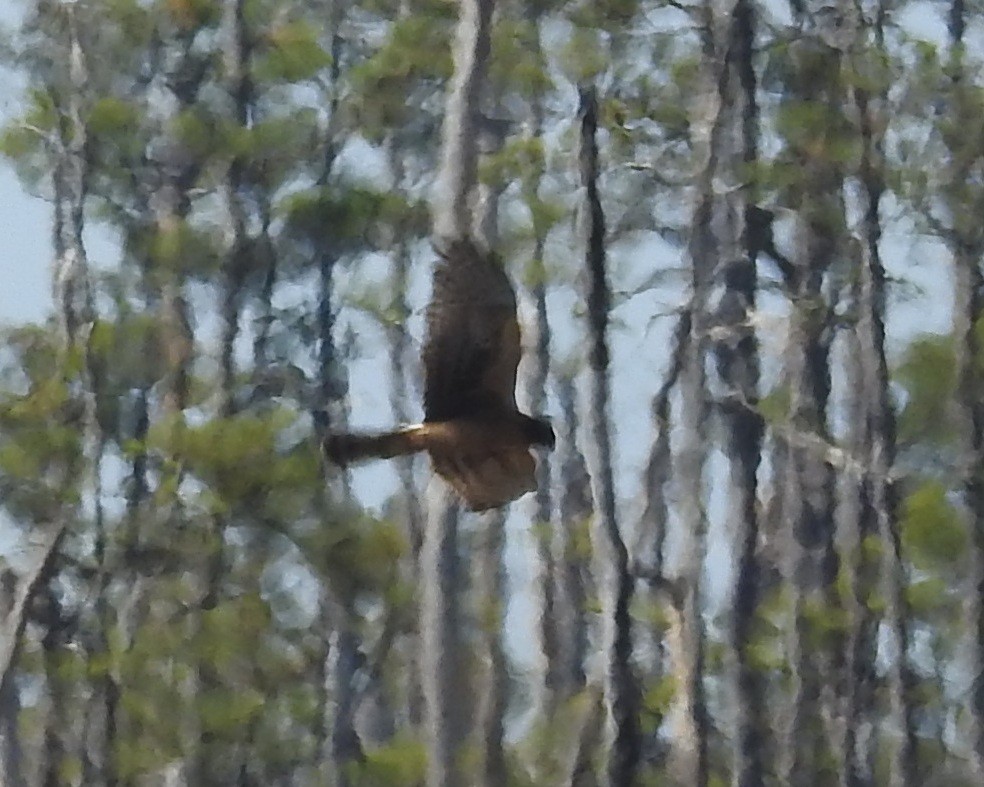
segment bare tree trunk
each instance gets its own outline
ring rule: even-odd
[[[885,190],[882,129],[883,101],[855,83],[853,91],[861,144],[861,157],[858,175],[863,190],[862,265],[860,273],[858,337],[861,352],[862,390],[865,401],[867,433],[862,458],[865,474],[862,516],[872,516],[883,544],[882,571],[882,590],[885,601],[885,620],[893,646],[887,669],[889,716],[901,737],[891,749],[889,787],[906,787],[918,780],[917,741],[912,703],[914,678],[909,655],[909,616],[906,598],[906,569],[902,552],[897,493],[893,477],[896,447],[895,417],[889,391],[889,374],[885,351],[886,276],[880,254],[881,224],[879,213],[882,196]],[[880,5],[872,28],[873,42],[864,37],[857,40],[858,54],[863,58],[873,43],[879,53],[884,51],[882,28],[886,9]]]
[[[314,731],[318,762],[333,784],[344,787],[350,783],[348,768],[364,758],[363,746],[355,724],[356,703],[355,680],[359,663],[360,640],[357,627],[357,614],[351,599],[343,592],[327,585],[323,590],[320,615],[325,651],[321,661],[318,716]],[[318,291],[317,323],[318,331],[318,411],[314,414],[322,419],[318,426],[323,430],[343,428],[348,416],[344,399],[347,386],[339,361],[340,351],[336,336],[335,276],[338,257],[336,250],[326,245],[317,249]],[[329,118],[318,185],[325,188],[331,182],[340,145],[333,136],[340,98],[341,54],[343,42],[340,31],[347,7],[336,0],[329,0],[326,12],[328,26],[331,31],[331,50]],[[351,494],[349,473],[343,473],[339,481],[326,477],[320,504],[323,513],[328,497],[348,498]]]
[[[474,782],[481,787],[498,787],[508,782],[504,747],[504,719],[507,699],[508,677],[502,637],[506,595],[503,559],[505,516],[501,510],[482,515],[478,531],[474,595],[478,606],[478,635],[479,684],[475,739],[480,763]]]
[[[877,590],[877,568],[868,550],[863,549],[864,542],[874,535],[871,517],[862,516],[862,481],[853,473],[843,473],[841,480],[841,498],[838,508],[839,536],[842,546],[841,570],[849,590],[847,608],[849,619],[845,664],[845,681],[841,690],[843,731],[835,747],[838,771],[838,783],[843,787],[864,787],[872,784],[874,764],[875,651],[877,644],[877,620],[865,601]],[[864,439],[865,402],[861,390],[850,391],[846,407],[852,431],[847,446],[858,456],[863,449]],[[863,374],[860,363],[860,348],[856,332],[852,331],[846,337],[844,373],[848,379],[861,380]]]
[[[0,784],[4,787],[24,787],[26,783],[23,771],[23,755],[18,727],[21,705],[18,690],[12,681],[7,681],[0,689]]]
[[[421,574],[424,579],[420,613],[421,642],[423,650],[423,686],[428,765],[427,787],[452,787],[463,783],[457,759],[467,728],[461,700],[462,656],[460,592],[461,574],[458,532],[458,507],[450,488],[435,476],[428,492],[429,508],[421,555]],[[442,161],[433,208],[434,233],[439,240],[469,237],[476,226],[477,124],[490,44],[494,0],[461,0],[454,52],[454,72],[447,100],[442,139]]]
[[[327,690],[331,699],[327,716],[331,719],[330,738],[330,755],[327,760],[331,783],[340,787],[346,787],[351,783],[347,770],[351,765],[363,759],[362,745],[354,725],[356,701],[354,680],[359,664],[359,639],[353,625],[353,613],[338,604],[330,604],[334,609],[332,630],[325,676]]]
[[[401,319],[388,327],[391,388],[391,407],[396,423],[412,423],[412,415],[408,405],[413,387],[409,362],[411,350],[411,338],[405,326],[405,319],[411,313],[407,297],[411,259],[409,245],[402,235],[393,249],[392,290],[392,306]],[[411,579],[420,576],[420,554],[423,537],[424,515],[420,493],[415,480],[416,454],[395,459],[402,494],[404,533],[410,551],[404,560],[406,578]],[[420,724],[422,713],[422,700],[420,684],[420,635],[417,621],[413,615],[405,633],[403,645],[407,667],[406,692],[406,719],[413,728]],[[394,173],[394,188],[403,189],[403,156],[392,138],[388,150],[391,169]]]
[[[434,206],[434,231],[438,238],[466,237],[472,229],[475,215],[478,151],[477,145],[480,104],[490,50],[491,28],[494,0],[462,0],[459,6],[459,20],[454,47],[454,73],[449,90],[442,134],[442,160]]]
[[[595,787],[598,783],[592,766],[598,738],[602,737],[605,718],[604,699],[602,692],[589,688],[582,696],[585,706],[581,716],[579,733],[573,743],[572,754],[562,782],[563,787]]]
[[[3,635],[0,639],[0,698],[13,689],[13,670],[23,638],[28,619],[29,607],[36,595],[53,576],[58,549],[65,534],[65,526],[52,524],[39,533],[35,540],[34,559],[29,568],[19,576],[14,576],[8,568],[3,575],[4,613],[1,622]]]
[[[698,104],[691,120],[692,138],[700,168],[688,252],[691,268],[691,292],[689,332],[681,359],[680,379],[681,407],[681,442],[674,464],[674,477],[678,492],[682,537],[679,564],[675,572],[680,591],[672,610],[667,642],[669,663],[676,687],[670,721],[672,728],[668,767],[674,782],[702,787],[709,779],[708,741],[710,728],[704,687],[705,647],[701,581],[706,550],[708,521],[704,503],[704,476],[707,459],[707,422],[710,410],[705,367],[709,321],[707,312],[712,283],[713,266],[720,253],[713,223],[715,205],[714,180],[716,174],[720,130],[726,118],[718,71],[724,67],[716,37],[715,11],[710,1],[700,6],[700,28],[702,55],[702,90],[708,91],[708,101]]]
[[[781,444],[779,452],[783,465],[777,477],[781,499],[781,514],[785,524],[783,572],[791,595],[793,621],[786,640],[790,677],[789,711],[782,734],[778,762],[780,779],[789,784],[811,784],[819,764],[809,758],[821,748],[819,656],[808,647],[806,609],[831,578],[824,576],[824,561],[834,534],[834,476],[832,468],[814,444],[801,439],[805,435],[827,442],[826,410],[830,392],[829,343],[831,333],[822,309],[794,307],[787,344],[784,374],[790,388],[790,437]],[[824,249],[810,229],[801,230],[800,247],[805,250],[800,269],[805,272],[792,297],[799,304],[822,302],[821,277],[829,262],[833,247]],[[818,196],[830,206],[830,194]]]
[[[421,576],[424,581],[421,597],[420,621],[423,671],[422,685],[425,705],[425,729],[428,751],[427,787],[454,787],[463,784],[457,760],[467,727],[463,695],[463,678],[460,592],[462,571],[458,551],[459,512],[452,490],[435,476],[428,491],[429,510],[421,558]]]
[[[980,265],[982,245],[980,239],[954,229],[947,241],[953,256],[955,287],[954,330],[957,352],[957,395],[959,426],[956,433],[962,436],[959,470],[969,529],[969,581],[965,607],[968,635],[971,684],[969,707],[970,758],[969,771],[978,782],[984,779],[984,469],[984,377],[981,373],[981,346],[979,328],[984,309],[984,279]],[[950,60],[949,70],[956,101],[961,102],[960,92],[967,78],[964,56],[967,8],[964,0],[952,0],[949,14]],[[950,200],[957,209],[956,216],[966,210],[961,189],[965,173],[953,172],[953,177],[958,196]],[[966,114],[966,110],[958,106],[956,116]]]
[[[478,527],[479,537],[474,597],[478,607],[479,630],[477,658],[480,663],[478,679],[478,712],[475,724],[474,737],[480,762],[475,782],[482,787],[497,787],[508,782],[504,746],[505,714],[507,702],[508,679],[503,639],[503,625],[506,594],[503,559],[506,519],[502,509],[483,514]],[[480,182],[475,189],[476,201],[472,235],[484,247],[493,248],[499,243],[498,219],[499,205],[504,186],[499,182]],[[493,156],[502,150],[505,136],[487,129],[478,136],[481,156]],[[491,102],[497,110],[498,100]]]
[[[707,321],[702,311],[710,282],[700,256],[693,256],[693,325],[685,348],[680,376],[681,404],[680,423],[682,436],[674,471],[678,491],[682,536],[680,564],[676,571],[681,594],[669,608],[670,619],[666,642],[670,669],[676,689],[670,715],[671,733],[668,767],[674,783],[705,787],[709,776],[708,747],[709,722],[704,687],[705,634],[702,613],[701,577],[706,549],[707,517],[703,502],[707,444],[706,425],[708,410],[704,364],[705,342],[701,334]],[[703,197],[694,218],[693,247],[703,243],[702,236],[710,231],[709,216],[702,210],[710,204]]]
[[[609,353],[607,332],[611,297],[605,270],[605,221],[598,188],[597,103],[593,89],[581,88],[579,109],[580,129],[579,165],[581,182],[585,195],[583,214],[586,249],[585,261],[588,283],[586,296],[589,325],[589,431],[592,445],[591,489],[595,502],[595,518],[592,534],[596,555],[602,613],[602,648],[605,666],[605,699],[610,729],[604,769],[604,782],[611,787],[633,784],[641,755],[641,736],[638,717],[639,689],[631,667],[632,643],[630,608],[634,587],[628,564],[628,553],[617,523],[611,456],[611,439],[608,413],[609,401]]]
[[[540,605],[538,627],[541,668],[533,704],[543,719],[552,719],[557,707],[559,684],[558,666],[559,661],[555,581],[557,577],[552,546],[552,503],[550,491],[551,463],[547,455],[542,455],[537,462],[536,492],[530,505],[538,563],[538,583]],[[546,388],[549,371],[550,328],[547,315],[544,254],[548,227],[540,226],[534,219],[531,267],[532,281],[528,291],[535,318],[526,328],[527,343],[533,350],[527,357],[524,391],[529,412],[544,413],[546,403]],[[531,47],[537,60],[542,60],[540,21],[542,11],[536,3],[525,2],[525,17],[530,29]],[[538,89],[531,98],[529,105],[529,135],[533,140],[542,140],[544,115],[542,94]],[[523,197],[533,216],[537,215],[542,169],[538,168],[521,186]]]
[[[899,744],[893,747],[889,783],[892,787],[908,786],[916,777],[916,740],[911,698],[913,676],[909,664],[908,612],[905,597],[905,568],[902,554],[897,508],[897,495],[891,475],[894,462],[894,416],[889,398],[889,381],[884,352],[884,326],[885,276],[877,245],[880,234],[878,211],[881,189],[877,187],[869,193],[869,203],[865,224],[867,240],[861,286],[861,312],[859,324],[865,392],[869,407],[868,418],[869,428],[865,503],[877,524],[877,530],[885,546],[882,568],[886,606],[885,614],[894,647],[888,670],[890,715],[901,734]]]
[[[104,444],[100,435],[90,339],[95,319],[95,307],[89,263],[83,237],[89,181],[89,141],[86,120],[89,69],[76,6],[47,9],[38,7],[39,14],[52,14],[54,22],[65,31],[64,49],[59,53],[67,60],[64,94],[53,88],[60,118],[54,142],[55,162],[55,257],[53,274],[55,306],[61,329],[61,351],[65,360],[75,350],[84,358],[79,377],[83,414],[82,456],[70,463],[65,480],[66,487],[76,487],[82,499],[90,495],[97,513],[100,505],[100,458]],[[42,613],[38,619],[45,630],[41,641],[48,699],[48,717],[45,721],[43,778],[46,784],[55,784],[60,777],[58,769],[68,757],[82,757],[80,736],[72,724],[72,696],[57,668],[59,657],[75,632],[75,625],[67,620],[54,583],[59,570],[56,552],[42,562],[44,587],[37,586]],[[72,504],[59,513],[60,524],[55,527],[54,545],[61,543],[62,534],[83,511],[83,504]],[[96,742],[102,756],[107,754],[104,740]],[[66,370],[66,382],[72,381],[73,373]]]
[[[556,589],[555,606],[558,664],[557,669],[558,693],[567,700],[585,687],[585,660],[588,650],[588,628],[585,605],[588,594],[588,555],[578,536],[586,530],[593,511],[589,493],[589,478],[584,459],[577,446],[577,420],[574,381],[569,375],[557,378],[558,397],[562,415],[558,439],[558,456],[560,497],[558,526],[554,529],[553,554],[552,562],[555,573],[553,584]]]
[[[759,528],[757,493],[757,473],[761,455],[763,424],[757,411],[759,374],[758,342],[750,322],[756,302],[755,239],[750,235],[752,210],[750,189],[745,188],[724,197],[717,210],[722,212],[720,245],[714,275],[723,292],[714,308],[716,328],[727,333],[715,343],[715,354],[722,391],[722,414],[726,429],[725,450],[729,463],[729,485],[731,492],[731,524],[737,556],[729,637],[733,664],[737,716],[733,784],[737,787],[758,787],[764,780],[765,682],[761,668],[754,663],[751,651],[761,581],[757,555]],[[718,177],[740,183],[742,174],[757,162],[758,112],[753,58],[755,27],[754,7],[750,0],[737,0],[733,10],[722,91],[723,115],[732,131],[712,136],[712,157],[720,156]]]
[[[664,551],[670,518],[670,508],[667,494],[672,474],[671,422],[670,394],[678,386],[691,339],[691,313],[688,307],[682,313],[675,329],[670,360],[665,379],[653,399],[651,409],[654,435],[643,478],[644,492],[644,508],[639,525],[639,538],[635,547],[634,573],[647,581],[650,602],[665,607],[668,603],[670,620],[668,633],[658,626],[652,635],[652,659],[648,679],[653,682],[662,680],[666,672],[669,651],[667,640],[672,638],[676,644],[672,651],[679,657],[683,652],[682,605],[679,586],[666,580]],[[667,747],[661,734],[664,718],[662,714],[652,725],[652,732],[648,737],[645,755],[647,760],[662,760]],[[681,709],[681,718],[693,719],[692,710]]]
[[[791,671],[789,709],[779,748],[779,777],[793,784],[812,784],[820,765],[810,757],[822,749],[820,656],[808,647],[806,607],[820,599],[834,580],[825,561],[832,555],[835,526],[835,474],[818,444],[828,444],[827,410],[831,387],[829,356],[831,339],[830,312],[824,292],[824,280],[838,250],[836,242],[844,210],[840,194],[843,175],[825,159],[813,160],[803,150],[795,149],[810,183],[799,201],[795,263],[784,281],[794,305],[785,354],[784,376],[790,390],[789,433],[780,437],[781,465],[777,473],[784,524],[784,573],[791,595],[794,620],[787,637],[787,657]],[[841,97],[837,86],[816,79],[810,70],[826,50],[812,39],[802,41],[802,50],[794,56],[803,73],[794,85],[792,100],[810,100],[836,114]],[[826,61],[830,74],[836,74],[836,61],[829,54]]]

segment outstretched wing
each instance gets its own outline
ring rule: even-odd
[[[427,313],[427,336],[423,353],[425,376],[424,410],[426,421],[440,421],[469,416],[488,411],[512,411],[516,409],[515,396],[516,372],[521,353],[515,294],[498,258],[489,252],[483,251],[467,240],[455,240],[439,251],[439,259],[434,270],[432,299]]]

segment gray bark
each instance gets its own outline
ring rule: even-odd
[[[462,621],[460,594],[462,569],[458,552],[459,511],[453,491],[435,475],[428,491],[429,510],[421,556],[421,575],[423,582],[421,597],[420,621],[422,656],[422,686],[424,697],[424,721],[428,752],[427,787],[455,787],[464,783],[458,767],[458,754],[467,729],[464,696],[461,629]]]
[[[354,724],[356,697],[355,677],[359,661],[359,638],[353,625],[352,612],[329,600],[323,608],[331,609],[332,624],[325,671],[325,690],[330,698],[325,716],[330,719],[329,744],[326,760],[327,772],[333,785],[346,787],[351,783],[347,769],[354,763],[361,761],[363,757],[362,745]]]
[[[885,349],[886,276],[880,253],[881,230],[880,205],[885,186],[882,116],[886,109],[883,96],[872,95],[860,84],[855,84],[853,91],[861,149],[858,177],[862,188],[863,209],[858,334],[861,353],[862,389],[866,407],[865,420],[867,431],[862,460],[867,475],[863,481],[862,516],[872,518],[883,546],[881,569],[886,624],[892,645],[887,671],[889,717],[900,738],[890,746],[889,787],[907,787],[918,780],[916,731],[913,704],[914,675],[910,662],[909,616],[905,592],[907,581],[901,541],[898,507],[898,495],[893,477],[896,448],[895,416],[890,397],[890,381]],[[861,55],[874,45],[877,52],[884,52],[882,32],[885,9],[879,5],[871,34],[874,40],[860,36],[856,44]],[[863,60],[854,68],[864,68]]]
[[[707,312],[715,262],[720,255],[714,224],[715,198],[713,185],[719,158],[720,135],[727,118],[723,108],[719,70],[724,67],[716,32],[718,23],[712,2],[704,2],[699,10],[702,59],[701,92],[703,100],[695,103],[691,116],[692,142],[698,164],[697,191],[687,252],[691,268],[691,320],[680,372],[680,415],[681,441],[674,463],[674,480],[678,495],[682,537],[679,564],[673,571],[680,593],[671,613],[667,644],[669,663],[677,688],[670,714],[672,729],[668,767],[674,781],[681,784],[706,785],[709,777],[708,746],[709,724],[704,685],[705,632],[703,618],[701,581],[706,550],[708,521],[704,503],[704,476],[707,459],[709,396],[705,367],[710,322]]]
[[[494,511],[481,516],[475,559],[475,597],[478,607],[478,676],[479,684],[475,731],[475,742],[478,750],[479,764],[474,783],[482,787],[498,787],[507,783],[507,771],[504,746],[504,719],[507,701],[508,681],[506,658],[502,637],[506,595],[503,553],[505,530],[505,514],[501,511]]]
[[[755,240],[751,235],[752,217],[751,191],[747,188],[735,190],[716,207],[720,246],[713,276],[723,290],[720,300],[713,306],[718,338],[714,348],[718,374],[722,388],[722,415],[726,432],[725,451],[728,458],[732,516],[730,523],[736,551],[736,573],[732,596],[730,639],[737,712],[733,780],[735,787],[757,787],[764,780],[765,716],[765,680],[761,668],[754,664],[750,651],[761,583],[758,556],[759,523],[757,497],[757,472],[761,456],[763,425],[757,410],[759,375],[758,343],[750,319],[755,312],[756,282]],[[711,157],[720,157],[718,176],[730,182],[740,182],[745,167],[756,162],[759,125],[753,57],[755,29],[754,5],[748,0],[737,0],[734,6],[722,87],[723,117],[721,127],[730,126],[730,132],[712,136]]]
[[[968,521],[970,551],[968,557],[969,579],[965,605],[971,686],[969,707],[970,773],[978,782],[984,779],[984,474],[984,404],[979,327],[984,310],[984,277],[979,266],[983,245],[979,229],[975,232],[953,232],[947,240],[953,259],[955,286],[954,329],[957,354],[957,434],[962,436],[959,450],[958,469]],[[952,0],[949,13],[950,71],[954,92],[959,91],[965,77],[964,53],[967,9],[964,0]],[[967,210],[960,196],[953,200],[958,211]],[[953,172],[954,186],[962,186],[962,173]]]
[[[454,73],[449,90],[442,133],[442,156],[433,212],[435,234],[440,238],[466,237],[471,231],[475,214],[478,152],[477,144],[480,104],[490,50],[490,38],[494,0],[462,0],[459,6],[459,21],[453,50]]]
[[[530,505],[538,561],[539,609],[538,633],[541,664],[534,704],[543,718],[549,719],[555,713],[559,696],[559,659],[555,585],[557,578],[552,541],[551,461],[548,454],[544,453],[538,459],[536,473],[536,490]],[[550,367],[550,329],[547,312],[544,255],[548,228],[534,226],[533,248],[530,262],[532,281],[528,294],[533,310],[533,319],[526,327],[526,345],[533,350],[527,354],[524,391],[529,413],[544,414],[546,405],[546,388]],[[541,141],[543,132],[543,96],[537,90],[530,100],[528,121],[530,138]],[[532,46],[535,58],[542,59],[540,44],[540,11],[535,3],[526,2],[525,7],[526,20],[531,29]],[[538,170],[521,187],[524,201],[535,211],[542,179],[542,171]]]
[[[598,588],[601,596],[605,700],[609,726],[604,768],[604,783],[612,787],[630,785],[635,777],[641,756],[641,737],[638,718],[639,690],[631,665],[632,641],[630,610],[634,587],[628,564],[628,553],[617,522],[611,455],[612,447],[608,411],[610,396],[608,330],[611,295],[606,277],[605,222],[598,185],[599,171],[597,140],[597,102],[593,89],[581,88],[579,116],[580,124],[579,172],[585,200],[583,210],[587,288],[586,298],[589,329],[589,395],[587,431],[590,436],[593,456],[588,459],[595,510],[592,537],[597,563]]]
[[[406,424],[413,422],[409,405],[414,387],[409,364],[412,350],[411,339],[404,323],[411,311],[407,298],[411,260],[409,242],[401,236],[393,249],[392,286],[392,307],[400,319],[388,329],[391,388],[391,408],[397,423]],[[420,493],[415,480],[416,454],[395,459],[403,503],[402,520],[409,551],[404,560],[406,577],[410,582],[419,576],[420,556],[423,537],[424,515]],[[416,726],[421,722],[422,700],[420,685],[420,655],[418,621],[414,618],[409,624],[402,642],[407,663],[406,700],[406,719],[411,726]],[[394,141],[390,140],[389,154],[390,166],[394,173],[394,188],[402,188],[404,169],[401,154]]]
[[[458,763],[459,748],[468,731],[463,707],[461,617],[460,601],[462,577],[459,554],[458,531],[459,510],[451,489],[435,476],[428,491],[428,510],[421,555],[421,575],[425,581],[421,596],[420,620],[425,733],[428,755],[427,787],[452,787],[463,783]],[[442,137],[441,167],[433,207],[434,233],[437,239],[468,237],[476,230],[477,208],[478,117],[490,46],[493,0],[461,0],[454,49],[454,74],[449,88]]]
[[[789,435],[780,437],[780,456],[783,460],[777,474],[785,531],[782,535],[786,548],[783,570],[791,593],[794,620],[787,637],[787,657],[791,672],[789,710],[780,741],[779,776],[793,784],[811,784],[819,764],[810,758],[823,747],[821,720],[821,657],[805,644],[808,632],[807,605],[827,600],[826,592],[836,577],[836,566],[830,575],[835,526],[835,474],[825,455],[814,446],[828,444],[827,409],[831,388],[829,356],[831,336],[830,313],[823,282],[839,250],[834,239],[841,233],[844,208],[840,194],[844,175],[825,158],[812,158],[798,147],[790,150],[805,171],[806,186],[795,205],[798,213],[793,264],[784,279],[793,307],[784,363],[784,380],[789,389]],[[843,97],[836,81],[837,58],[815,38],[807,38],[792,56],[801,73],[792,84],[790,101],[812,101],[836,117]],[[828,80],[817,79],[813,71],[818,61],[827,64]]]
[[[555,571],[553,585],[556,589],[554,604],[556,622],[558,663],[557,668],[558,694],[567,699],[585,687],[585,659],[588,649],[588,633],[586,599],[588,594],[587,553],[579,543],[578,534],[587,528],[593,509],[589,493],[589,479],[584,459],[578,448],[576,438],[578,422],[575,405],[575,386],[570,376],[560,376],[557,380],[558,398],[562,416],[558,437],[559,514],[558,525],[554,530],[552,563]]]
[[[702,335],[707,320],[701,309],[709,288],[708,271],[697,251],[708,239],[708,201],[702,196],[694,218],[691,246],[693,273],[692,288],[693,320],[683,354],[679,380],[681,396],[680,416],[681,442],[674,463],[674,478],[679,500],[682,540],[679,564],[673,571],[675,581],[681,589],[680,597],[669,607],[670,619],[666,642],[669,666],[676,689],[669,715],[671,732],[668,768],[674,782],[701,787],[707,784],[709,775],[708,748],[709,721],[703,681],[705,637],[702,609],[701,577],[706,549],[707,517],[703,502],[707,444],[706,423],[709,410],[704,369],[705,341]]]
[[[506,659],[502,637],[505,601],[505,581],[503,555],[506,520],[502,509],[483,514],[479,520],[474,597],[478,607],[479,630],[477,655],[480,664],[478,680],[478,708],[474,734],[480,764],[474,781],[482,787],[497,787],[508,782],[504,745],[504,718],[507,704],[508,682]],[[482,182],[475,187],[476,201],[472,235],[479,243],[493,249],[499,241],[498,228],[499,203],[505,186],[502,182]],[[490,156],[500,152],[505,141],[504,134],[487,129],[478,137],[482,156]],[[493,103],[498,111],[498,100]]]
[[[861,545],[874,534],[871,518],[862,516],[862,489],[860,480],[854,473],[844,473],[840,479],[841,497],[838,507],[839,536],[842,546],[841,570],[849,590],[847,608],[849,622],[844,669],[844,685],[839,690],[842,731],[836,740],[835,751],[839,786],[844,787],[861,787],[872,784],[874,765],[875,650],[877,645],[877,621],[865,600],[876,592],[878,568]],[[852,431],[847,445],[859,456],[864,444],[864,417],[865,403],[861,390],[851,392],[846,404]],[[858,338],[853,330],[846,337],[844,373],[850,379],[862,380]]]
[[[0,690],[0,784],[4,787],[24,787],[26,783],[23,770],[23,754],[18,727],[19,718],[21,707],[18,689],[13,681],[8,680]]]
[[[5,595],[3,607],[5,613],[0,624],[3,635],[0,639],[0,698],[12,690],[13,670],[28,620],[28,608],[34,597],[52,577],[57,557],[57,551],[66,531],[65,523],[49,523],[47,527],[39,528],[34,539],[34,558],[27,569],[19,576],[14,576],[9,568],[5,570],[3,578],[3,591]]]
[[[99,511],[101,491],[99,473],[103,443],[99,428],[93,362],[89,342],[95,318],[95,311],[90,268],[83,237],[89,182],[89,140],[86,122],[89,72],[78,7],[45,8],[39,5],[37,13],[55,25],[64,39],[54,44],[57,57],[63,58],[62,88],[48,85],[62,119],[46,142],[53,157],[54,213],[54,235],[53,296],[60,332],[60,350],[65,361],[73,350],[81,353],[84,362],[79,374],[83,415],[83,454],[68,463],[56,488],[76,488],[82,496],[92,496],[95,509]],[[59,547],[72,522],[81,515],[81,504],[65,505],[47,522],[49,514],[40,513],[40,559],[10,590],[14,597],[7,614],[8,633],[13,635],[4,654],[0,696],[12,689],[7,679],[20,645],[29,609],[33,607],[44,630],[41,640],[48,704],[43,740],[43,779],[50,784],[57,776],[56,766],[67,756],[82,758],[80,738],[71,723],[71,715],[80,709],[71,706],[64,682],[55,669],[58,654],[76,632],[69,629],[54,588],[59,568]],[[97,744],[100,758],[108,756],[105,735]]]

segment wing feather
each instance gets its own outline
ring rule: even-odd
[[[515,410],[516,371],[521,353],[515,294],[497,256],[480,250],[468,240],[456,240],[441,251],[434,272],[433,294],[427,314],[427,335],[423,355],[425,378],[424,408],[426,421],[437,421],[470,416],[489,410]]]

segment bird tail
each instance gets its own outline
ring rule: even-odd
[[[374,458],[385,459],[410,454],[426,449],[428,432],[426,425],[421,424],[383,433],[353,433],[329,434],[323,442],[324,452],[329,461],[339,465],[346,465],[350,463]]]

